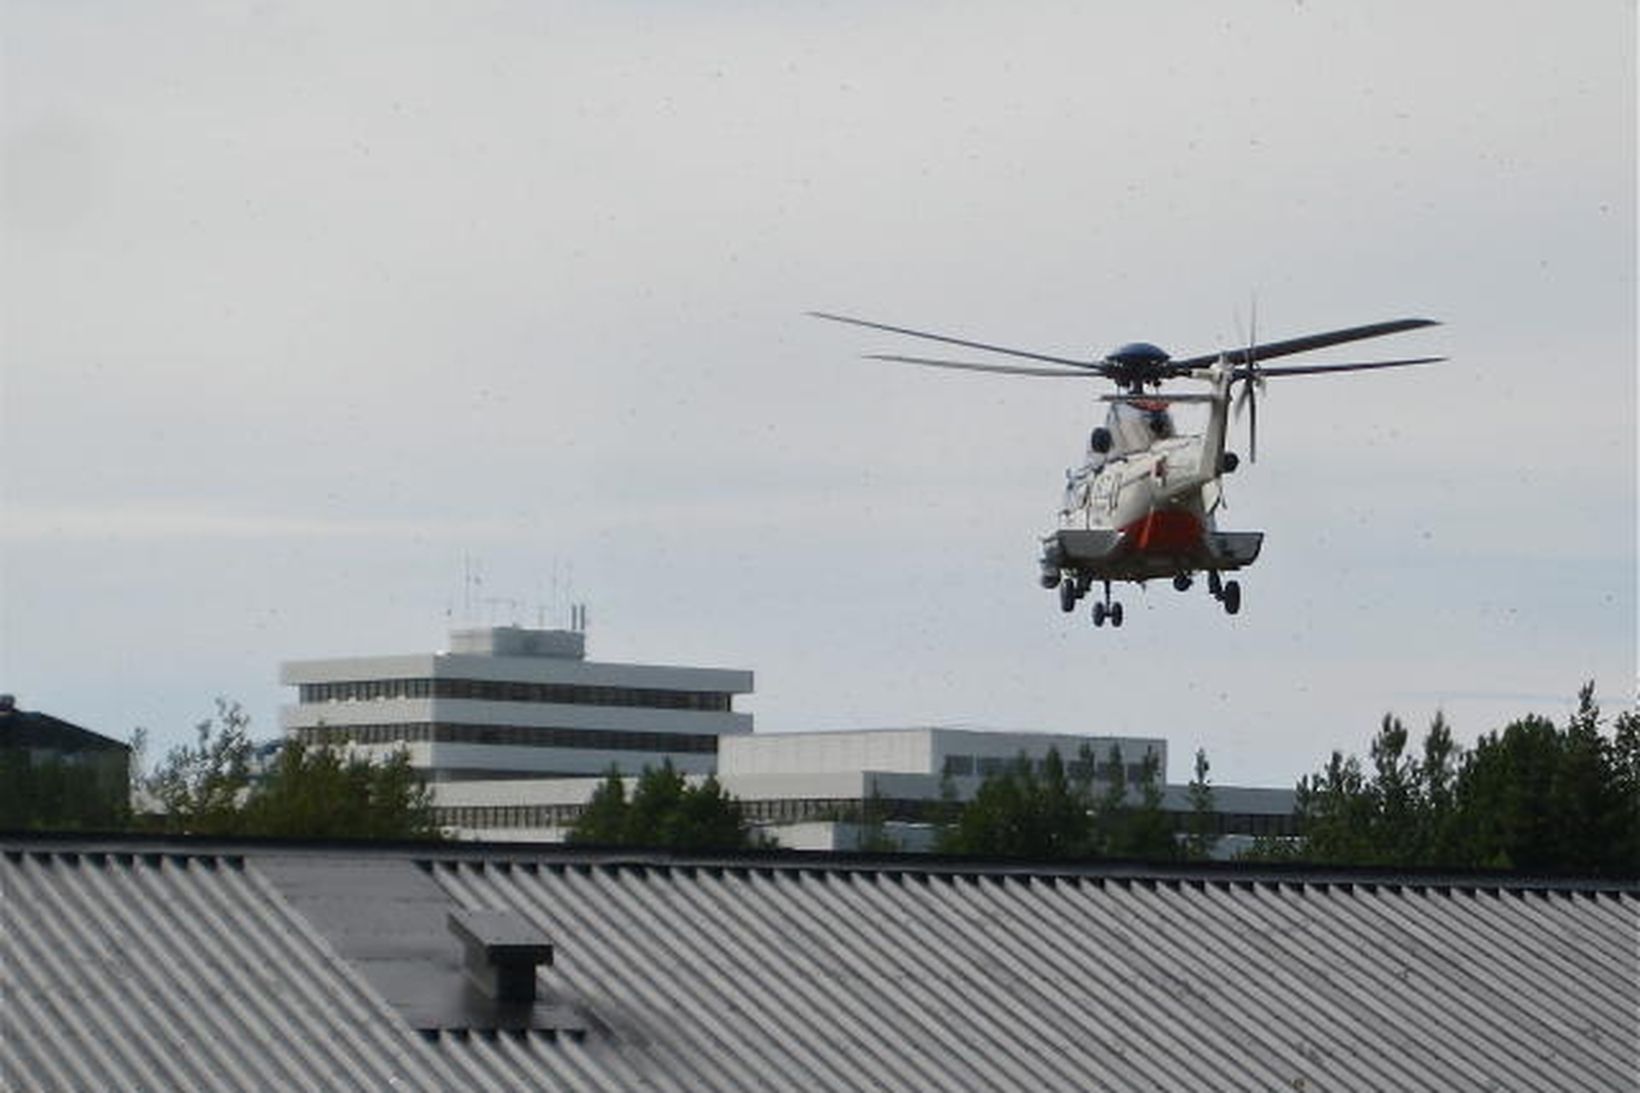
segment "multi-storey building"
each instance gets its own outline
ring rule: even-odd
[[[752,732],[752,715],[733,710],[734,696],[753,691],[751,671],[590,661],[585,658],[585,635],[581,631],[488,627],[452,631],[449,652],[293,661],[281,666],[281,682],[298,688],[298,702],[281,710],[281,725],[290,736],[311,743],[343,746],[366,755],[382,755],[404,747],[414,768],[433,784],[461,781],[598,775],[613,767],[632,774],[667,761],[686,774],[714,771],[719,738]]]

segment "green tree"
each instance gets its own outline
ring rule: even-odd
[[[326,747],[313,748],[298,740],[285,742],[269,775],[255,786],[240,815],[240,830],[247,834],[303,838],[426,839],[440,836],[431,805],[431,792],[411,768],[407,753],[400,749],[384,761],[374,762]]]
[[[1417,842],[1420,799],[1416,765],[1407,754],[1408,732],[1399,718],[1387,714],[1369,748],[1375,774],[1370,785],[1373,808],[1371,839],[1381,855],[1396,859],[1402,864],[1417,860],[1420,852]]]
[[[1123,845],[1125,840],[1122,834],[1128,809],[1128,795],[1125,765],[1120,747],[1113,743],[1103,763],[1090,769],[1097,782],[1103,785],[1094,792],[1095,782],[1088,782],[1089,805],[1092,821],[1091,837],[1088,848],[1089,856],[1104,857],[1125,856]],[[1085,758],[1092,759],[1090,750]]]
[[[195,726],[196,743],[173,746],[154,773],[139,778],[139,786],[158,809],[153,821],[166,832],[209,835],[240,834],[240,813],[250,789],[253,746],[248,734],[249,718],[238,703],[218,697],[215,717],[203,720]]]
[[[1305,835],[1300,855],[1307,860],[1341,864],[1504,868],[1633,874],[1640,863],[1640,726],[1631,712],[1617,718],[1613,737],[1606,737],[1591,683],[1580,689],[1576,711],[1562,729],[1542,716],[1528,715],[1480,738],[1471,750],[1458,748],[1442,714],[1437,714],[1426,735],[1419,760],[1407,757],[1407,732],[1393,716],[1386,716],[1371,746],[1372,766],[1370,776],[1355,758],[1334,753],[1326,768],[1298,783],[1298,812]]]
[[[1303,856],[1312,860],[1334,863],[1368,863],[1375,852],[1372,833],[1375,805],[1358,759],[1335,750],[1321,772],[1300,779],[1296,789],[1296,808],[1304,834]]]
[[[975,855],[1059,859],[1114,857],[1166,860],[1179,856],[1180,850],[1162,806],[1159,760],[1148,753],[1130,787],[1119,748],[1113,747],[1096,771],[1091,752],[1084,748],[1070,772],[1054,748],[1037,764],[1022,754],[1004,769],[988,776],[941,836],[938,846],[944,852]]]
[[[1560,735],[1552,722],[1534,714],[1507,725],[1501,732],[1483,735],[1462,764],[1457,784],[1456,841],[1452,849],[1456,864],[1512,869],[1542,869],[1553,865],[1558,847],[1557,818],[1552,815],[1550,795],[1560,757]]]
[[[1615,836],[1611,851],[1616,861],[1633,863],[1640,862],[1640,713],[1629,709],[1615,719],[1611,755],[1611,774],[1615,790],[1613,798]]]
[[[683,775],[667,760],[659,767],[645,766],[634,788],[626,820],[626,830],[622,841],[625,845],[670,848],[676,846],[683,801],[688,787]]]
[[[1452,847],[1456,795],[1457,763],[1461,754],[1442,712],[1438,709],[1426,734],[1416,776],[1420,790],[1419,829],[1420,861],[1429,864],[1451,861],[1455,857]]]
[[[1456,773],[1454,763],[1458,753],[1443,715],[1436,713],[1416,759],[1409,752],[1410,735],[1398,717],[1386,715],[1370,745],[1370,774],[1357,759],[1335,751],[1324,770],[1299,782],[1296,807],[1305,836],[1300,856],[1309,860],[1340,864],[1407,866],[1437,864],[1453,854]]]
[[[699,851],[712,850],[731,850],[747,846],[750,842],[747,824],[738,801],[725,792],[714,775],[708,775],[700,784],[685,788],[670,826],[667,844],[670,849]]]
[[[1209,778],[1210,764],[1204,748],[1198,748],[1195,756],[1192,779],[1187,788],[1187,798],[1190,805],[1190,813],[1183,848],[1184,856],[1192,860],[1204,860],[1210,858],[1218,842],[1215,817],[1216,803]]]
[[[1057,750],[1051,748],[1039,768],[1023,753],[1001,771],[987,776],[938,843],[943,852],[977,855],[1058,859],[1081,857],[1086,854],[1092,825],[1085,795],[1071,783]]]
[[[1559,867],[1583,871],[1603,868],[1614,841],[1623,837],[1619,783],[1612,756],[1612,746],[1600,732],[1600,713],[1590,680],[1579,691],[1578,706],[1561,737],[1559,759],[1549,785],[1549,806],[1557,821],[1552,858]]]
[[[1140,763],[1138,777],[1133,784],[1138,801],[1125,801],[1120,810],[1112,817],[1114,824],[1106,839],[1107,852],[1114,857],[1152,861],[1167,861],[1181,856],[1182,850],[1162,807],[1163,798],[1159,758],[1148,752]]]
[[[621,845],[626,838],[629,807],[624,780],[615,766],[611,765],[604,779],[597,788],[571,831],[568,842],[601,845]]]
[[[282,746],[270,771],[258,779],[253,770],[254,745],[249,736],[250,719],[238,704],[218,698],[216,716],[197,724],[195,744],[173,747],[153,773],[136,779],[156,810],[144,821],[166,832],[221,836],[266,836],[320,838],[437,838],[439,833],[433,817],[430,794],[402,750],[380,763],[291,739]]]
[[[724,791],[714,775],[692,787],[668,760],[660,768],[645,767],[629,799],[619,773],[612,767],[572,829],[568,841],[574,844],[643,847],[696,852],[740,849],[754,845],[755,840],[738,801]]]

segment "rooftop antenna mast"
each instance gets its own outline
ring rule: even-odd
[[[484,584],[481,562],[468,553],[463,553],[462,625],[478,625],[482,621],[478,616],[490,603],[490,599],[483,596]]]
[[[511,597],[494,596],[496,597],[485,597],[482,601],[488,612],[487,625],[497,625],[498,608],[508,608],[508,613],[503,616],[507,621],[501,625],[516,627],[519,623],[521,604],[518,599]]]

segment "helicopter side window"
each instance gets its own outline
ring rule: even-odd
[[[1174,437],[1174,426],[1168,413],[1164,410],[1153,410],[1147,415],[1147,420],[1152,433],[1157,439],[1168,439]]]

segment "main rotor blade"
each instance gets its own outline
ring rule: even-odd
[[[1271,343],[1173,361],[1174,366],[1191,368],[1207,366],[1222,358],[1231,365],[1243,365],[1254,359],[1261,361],[1273,358],[1440,324],[1434,320],[1419,318],[1407,318],[1319,333]]]
[[[1087,369],[1098,369],[1099,363],[1038,353],[973,341],[940,334],[901,327],[830,313],[811,311],[808,315],[827,320],[991,352]]]
[[[865,354],[866,359],[886,361],[952,369],[1019,375],[1089,379],[1101,378],[1101,373],[1096,371],[1077,371],[996,364],[975,363],[888,354]]]
[[[1373,370],[1418,365],[1443,361],[1445,357],[1427,357],[1384,361],[1266,367],[1261,364],[1257,366],[1258,377],[1265,377]],[[1252,374],[1252,368],[1237,368],[1233,374],[1234,378],[1243,378]]]

